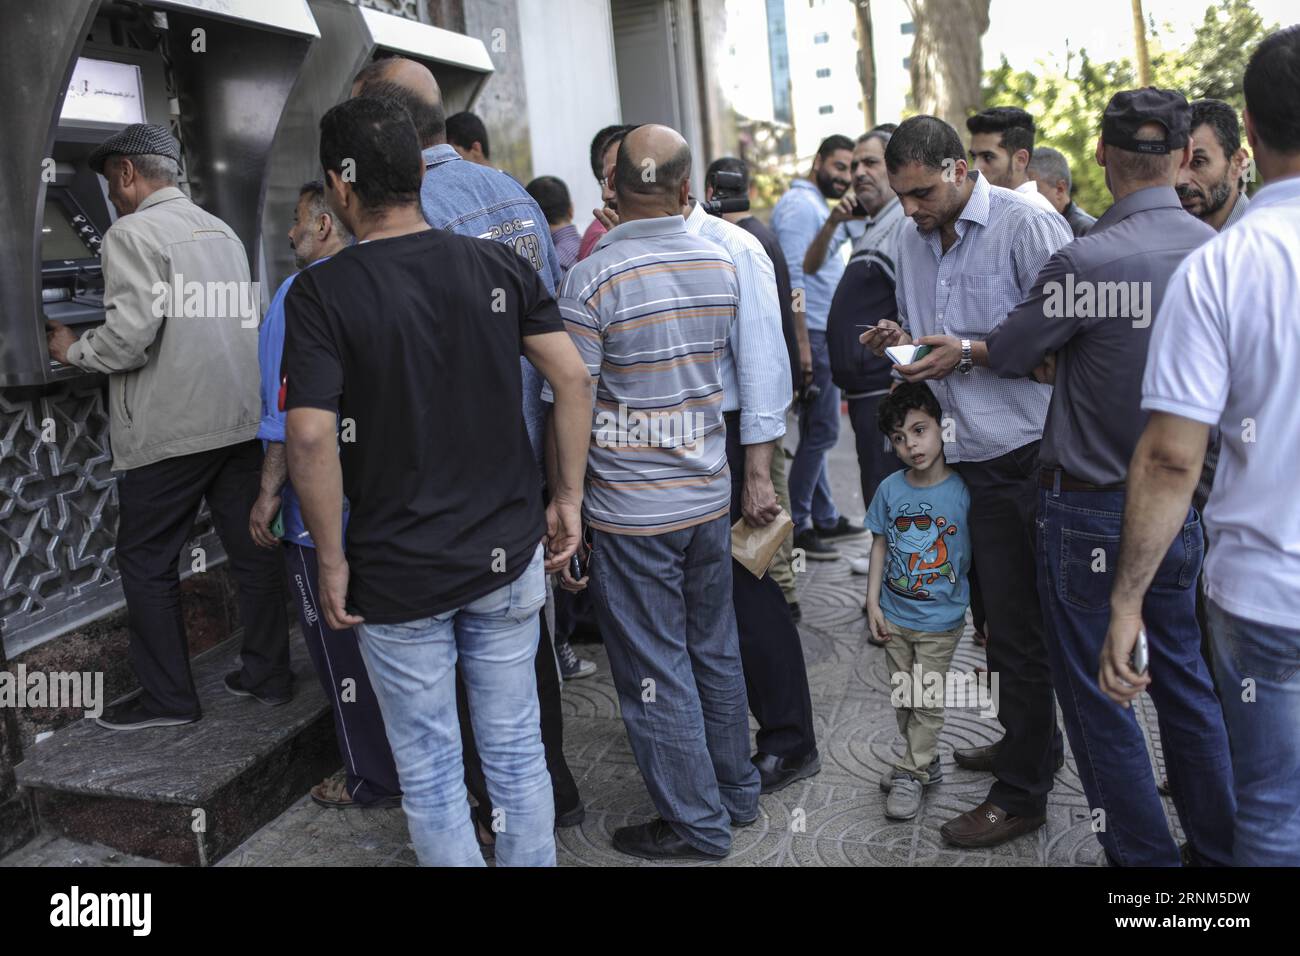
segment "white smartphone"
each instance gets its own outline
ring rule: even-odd
[[[886,355],[897,365],[909,365],[919,360],[929,353],[932,348],[928,345],[917,346],[909,344],[889,347],[885,349]]]

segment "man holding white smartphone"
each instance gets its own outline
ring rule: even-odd
[[[993,639],[988,642],[988,668],[1000,678],[998,717],[1005,736],[988,746],[956,751],[959,766],[993,772],[996,778],[985,801],[942,826],[944,840],[961,847],[990,847],[1033,832],[1045,823],[1047,796],[1063,756],[1063,742],[1055,724],[1053,691],[1035,579],[1034,544],[1037,453],[1051,390],[1036,382],[1003,380],[974,365],[986,337],[1027,294],[1045,261],[1072,238],[1064,220],[1053,211],[1041,210],[969,169],[958,132],[937,117],[917,116],[905,121],[892,135],[884,156],[891,186],[914,224],[900,230],[897,290],[899,323],[884,322],[863,336],[863,343],[881,353],[888,346],[914,343],[933,347],[925,357],[897,370],[907,381],[927,381],[945,410],[945,453],[972,493],[969,520],[975,569]]]

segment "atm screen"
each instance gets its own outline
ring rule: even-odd
[[[145,121],[140,66],[130,63],[79,57],[65,97],[60,117],[61,121],[86,121],[124,126]]]
[[[45,202],[44,213],[41,235],[41,259],[45,262],[86,259],[96,257],[97,253],[82,240],[71,221],[69,210],[56,200],[47,198]]]

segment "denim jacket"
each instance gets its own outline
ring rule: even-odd
[[[505,242],[535,267],[553,297],[563,276],[546,219],[537,204],[521,185],[507,173],[463,160],[449,144],[439,144],[422,152],[426,168],[421,191],[421,203],[424,217],[431,226],[466,236]],[[541,463],[545,408],[540,398],[542,380],[538,372],[521,356],[524,420],[536,459]]]

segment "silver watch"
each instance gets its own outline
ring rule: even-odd
[[[973,367],[972,350],[971,340],[963,339],[960,341],[961,349],[960,360],[957,367],[959,372],[963,374],[969,374]]]

